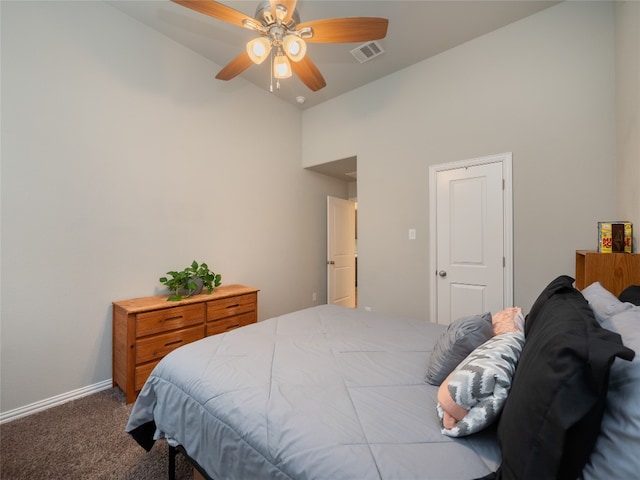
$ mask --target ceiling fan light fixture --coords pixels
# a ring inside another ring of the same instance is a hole
[[[291,68],[290,63],[286,55],[281,52],[275,56],[273,62],[273,76],[278,79],[288,78],[292,76],[292,72]]]
[[[297,62],[303,59],[306,54],[307,47],[306,42],[302,39],[294,35],[289,34],[284,37],[283,42],[283,47],[286,54],[292,61]]]
[[[246,48],[248,54],[252,61],[256,64],[260,64],[268,57],[271,50],[271,43],[267,38],[263,37],[259,37],[252,40],[247,43]]]
[[[296,31],[297,35],[302,39],[309,39],[313,37],[314,33],[313,28],[308,26],[306,26]]]

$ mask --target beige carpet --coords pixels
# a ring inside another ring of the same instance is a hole
[[[149,453],[140,447],[124,430],[132,405],[126,405],[120,389],[109,389],[44,411],[0,425],[0,479],[5,480],[54,480],[58,479],[73,480],[167,480],[168,458],[168,445],[163,441],[157,442]],[[182,455],[178,455],[176,462],[176,480],[193,480],[193,470]]]

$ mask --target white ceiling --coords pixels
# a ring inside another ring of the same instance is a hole
[[[317,92],[312,92],[294,76],[281,81],[281,88],[271,93],[303,109],[311,107],[475,38],[560,2],[536,0],[328,0],[298,0],[297,7],[301,22],[327,18],[365,16],[389,18],[389,26],[386,38],[379,41],[386,53],[361,65],[349,51],[361,44],[308,44],[307,56],[318,66],[328,85]],[[167,0],[114,0],[107,2],[117,9],[223,67],[243,50],[246,42],[255,37],[255,32],[212,18]],[[252,66],[239,76],[270,92],[269,64]],[[223,0],[224,4],[253,17],[260,0]],[[214,79],[218,69],[211,71],[211,83],[222,81]],[[295,101],[298,96],[306,97],[302,106]]]

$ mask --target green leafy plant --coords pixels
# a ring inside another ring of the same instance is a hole
[[[178,301],[198,293],[206,286],[208,294],[212,293],[213,289],[221,284],[221,275],[211,271],[206,263],[199,264],[194,260],[191,265],[180,271],[169,271],[166,276],[161,277],[159,281],[172,291],[172,295],[168,297],[167,301]]]

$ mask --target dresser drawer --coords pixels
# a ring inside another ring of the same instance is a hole
[[[257,293],[250,293],[233,297],[225,298],[218,300],[207,302],[207,320],[209,321],[222,319],[244,313],[254,312],[257,308]]]
[[[141,337],[171,330],[183,328],[203,322],[205,317],[205,308],[204,304],[189,305],[174,307],[137,314],[136,319],[136,336]]]
[[[207,322],[206,327],[206,336],[216,335],[214,334],[224,333],[231,330],[257,322],[255,311],[218,320]]]
[[[195,327],[192,327],[141,339],[136,342],[136,365],[154,360],[159,360],[170,352],[181,346],[203,338],[204,334],[204,330],[202,324]]]
[[[153,369],[158,364],[160,360],[151,362],[140,365],[135,368],[135,390],[137,391],[141,390],[150,374]]]

